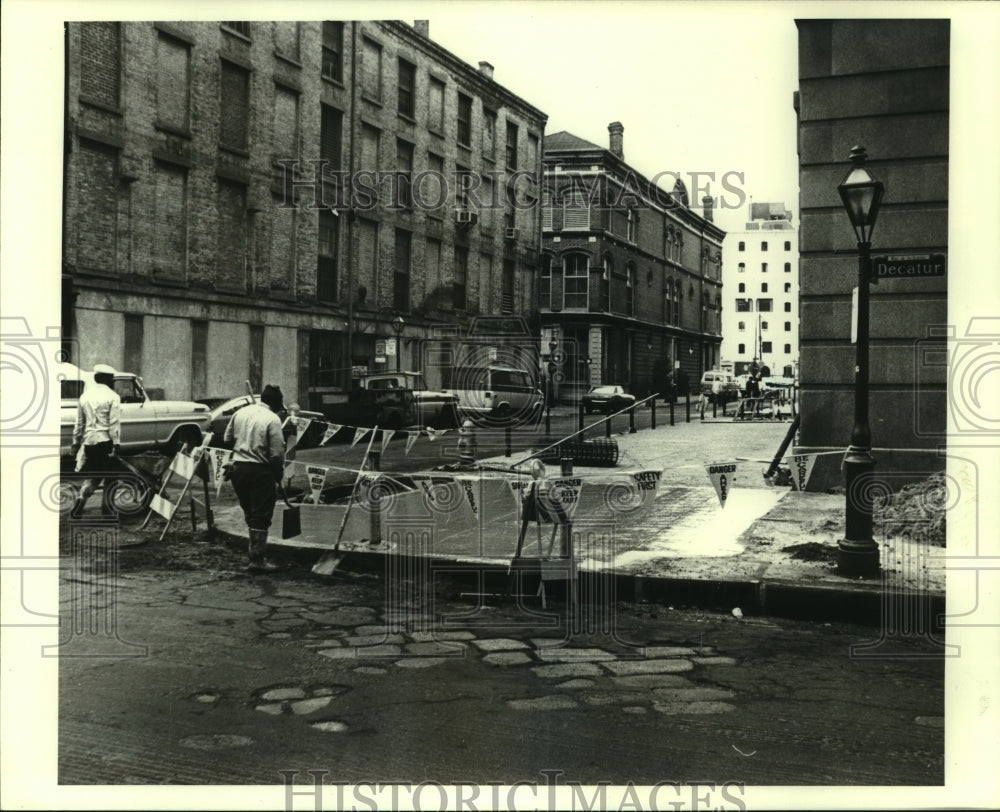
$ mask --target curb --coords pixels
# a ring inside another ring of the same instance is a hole
[[[745,616],[776,617],[797,620],[852,623],[885,629],[895,619],[902,622],[911,636],[923,632],[944,638],[945,595],[941,593],[921,593],[888,588],[879,580],[846,583],[841,586],[808,586],[778,581],[707,580],[582,571],[577,578],[585,601],[591,587],[607,605],[614,605],[620,602],[645,603],[728,612],[738,607]],[[444,577],[453,586],[509,595],[508,565],[469,559],[391,554],[385,551],[364,551],[341,549],[344,559],[338,568],[347,571],[388,574],[408,573],[412,576]],[[268,553],[311,566],[327,550],[268,543]],[[527,594],[533,594],[539,580],[530,563],[538,559],[525,558],[521,569]],[[221,540],[241,542],[246,540],[217,527],[216,532]]]

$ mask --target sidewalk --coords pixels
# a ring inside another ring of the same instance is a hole
[[[618,599],[740,610],[744,613],[877,623],[890,611],[935,617],[944,609],[944,549],[901,539],[879,539],[883,573],[874,579],[847,579],[836,570],[837,539],[843,534],[844,495],[792,491],[788,486],[772,487],[762,477],[789,429],[790,422],[739,423],[724,419],[699,421],[693,422],[615,434],[620,458],[615,469],[575,466],[573,474],[581,482],[574,526],[575,555],[580,570],[615,575]],[[382,568],[389,553],[434,559],[438,565],[468,563],[505,573],[516,545],[518,523],[508,489],[513,477],[494,472],[460,480],[478,527],[464,523],[456,504],[466,498],[456,484],[449,504],[423,519],[423,530],[433,541],[407,543],[416,536],[399,533],[377,545],[370,543],[371,514],[356,505],[348,516],[342,506],[302,507],[302,536],[282,542],[280,510],[276,511],[270,544],[276,548],[324,553],[332,550],[342,521],[345,525],[338,551],[355,565]],[[724,508],[706,472],[707,464],[736,462]],[[400,497],[379,511],[388,523],[419,524],[413,503]],[[627,488],[630,475],[645,471],[662,471],[654,500]],[[239,509],[220,510],[215,519],[220,531],[244,539],[245,527]],[[526,534],[525,555],[535,555],[549,543],[549,526]],[[484,468],[508,466],[523,459],[525,455],[479,460]],[[429,478],[423,485],[424,505],[433,487]],[[604,437],[601,427],[588,431],[588,437]],[[547,467],[549,477],[560,477],[559,468]],[[420,500],[419,487],[406,494]]]

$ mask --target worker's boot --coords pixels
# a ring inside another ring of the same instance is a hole
[[[271,562],[266,560],[265,555],[268,534],[268,530],[249,529],[249,546],[248,551],[249,563],[246,570],[253,572],[271,572],[277,569],[277,566]]]

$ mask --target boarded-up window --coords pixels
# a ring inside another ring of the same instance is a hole
[[[157,38],[156,53],[156,107],[157,123],[182,130],[187,132],[189,126],[190,74],[190,50],[187,44],[168,36],[161,34]]]
[[[395,229],[394,252],[393,305],[398,311],[409,312],[410,291],[411,249],[412,233],[403,229]]]
[[[298,104],[299,98],[297,93],[281,86],[276,85],[273,126],[273,144],[276,155],[280,159],[297,157],[299,151],[298,138]]]
[[[169,164],[157,162],[155,166],[154,182],[155,186],[153,228],[153,243],[151,247],[152,272],[156,279],[184,282],[186,278],[186,235],[186,193],[187,169]]]
[[[222,61],[221,76],[220,137],[221,145],[234,149],[246,150],[248,145],[249,106],[249,71],[228,61]]]
[[[95,144],[92,148],[89,143],[81,145],[78,155],[78,207],[75,219],[78,237],[77,246],[77,263],[79,267],[102,273],[116,273],[117,198],[116,193],[118,152]]]
[[[365,97],[378,101],[382,101],[382,49],[379,44],[365,37],[363,41],[362,66],[362,92]]]
[[[440,240],[428,238],[426,242],[425,262],[426,274],[426,282],[428,290],[432,290],[440,283],[441,275],[441,262],[442,244]]]
[[[468,272],[469,252],[468,248],[461,246],[455,246],[455,253],[454,276],[452,286],[452,307],[456,309],[465,309],[466,303]]]
[[[80,93],[85,99],[116,108],[120,105],[120,73],[121,63],[120,24],[116,22],[82,22],[80,26],[80,82]]]
[[[374,301],[377,276],[378,248],[378,223],[361,218],[358,222],[357,234],[358,244],[358,258],[357,277],[359,288],[364,287],[366,294],[366,300],[369,296]]]
[[[246,291],[246,260],[247,236],[246,187],[242,184],[219,178],[217,194],[217,215],[218,221],[216,255],[216,285],[224,289]]]
[[[276,198],[270,212],[270,288],[279,291],[292,291],[294,287],[296,260],[296,209],[281,208],[281,200]]]
[[[325,105],[321,105],[321,159],[326,160],[325,169],[329,171],[339,171],[342,167],[342,141],[343,113],[335,108]]]
[[[428,84],[428,120],[427,125],[429,129],[442,134],[444,130],[444,96],[445,86],[443,82],[435,78],[431,77]]]
[[[277,21],[274,23],[275,29],[275,47],[277,52],[283,56],[296,61],[299,61],[299,23],[292,21]]]
[[[377,128],[367,125],[362,125],[361,143],[360,170],[365,171],[374,172],[378,170],[379,166],[379,146],[380,132]]]

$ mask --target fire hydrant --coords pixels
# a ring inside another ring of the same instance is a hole
[[[458,450],[459,454],[459,464],[465,467],[471,467],[475,465],[478,446],[474,425],[471,420],[466,419],[463,423],[459,430]]]

